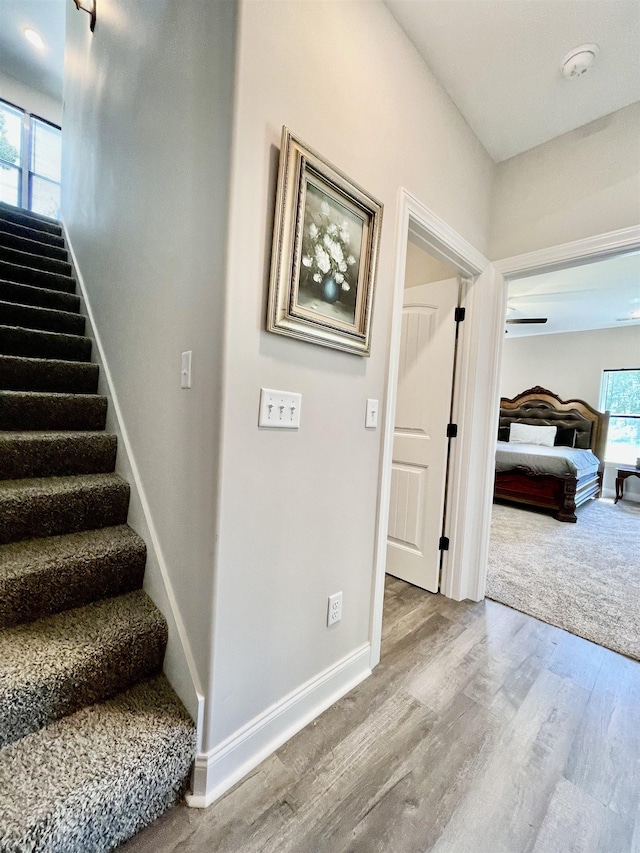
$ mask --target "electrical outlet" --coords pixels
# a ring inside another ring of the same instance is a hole
[[[328,603],[327,626],[331,626],[341,620],[342,614],[342,591],[341,591],[329,596]]]

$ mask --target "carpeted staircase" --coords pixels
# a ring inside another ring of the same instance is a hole
[[[127,524],[129,485],[115,473],[116,437],[104,433],[107,399],[97,394],[98,366],[90,363],[91,347],[59,223],[0,203],[0,853],[88,853],[111,850],[160,815],[183,795],[195,750],[194,725],[161,672],[167,636],[166,621],[141,588],[146,558],[145,544]]]

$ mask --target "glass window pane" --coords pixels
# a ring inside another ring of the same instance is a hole
[[[14,167],[0,165],[0,201],[16,206],[20,205],[20,182],[21,170]]]
[[[31,172],[57,182],[61,180],[61,131],[35,118],[32,118],[31,163]]]
[[[605,384],[602,409],[610,411],[612,415],[619,415],[640,414],[640,369],[634,370],[615,370],[604,371]]]
[[[21,150],[23,113],[17,109],[13,108],[0,101],[0,162],[21,165]]]
[[[31,204],[30,208],[33,212],[42,214],[56,219],[60,219],[60,185],[34,175],[31,175]]]
[[[640,417],[633,418],[611,417],[607,437],[607,444],[605,454],[605,459],[616,463],[633,465],[640,456]]]

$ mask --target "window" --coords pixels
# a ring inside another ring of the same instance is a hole
[[[0,100],[0,200],[21,207],[55,218],[59,218],[60,209],[61,149],[61,129],[56,126]]]
[[[640,369],[603,370],[600,403],[600,410],[607,410],[611,412],[605,456],[606,461],[622,464],[634,464],[640,455]]]

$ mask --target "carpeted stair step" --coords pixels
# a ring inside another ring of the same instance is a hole
[[[62,430],[81,431],[103,430],[106,422],[107,398],[99,395],[80,395],[45,392],[15,391],[0,390],[0,430],[18,431],[29,430]]]
[[[167,639],[167,626],[163,616],[143,590],[136,591],[61,612],[30,623],[7,628],[0,632],[0,748],[82,707],[111,697],[142,679],[160,673]]]
[[[0,301],[0,323],[9,326],[17,326],[29,329],[58,332],[67,334],[83,336],[85,329],[85,317],[76,312],[61,311],[56,309],[17,304],[12,302]]]
[[[78,313],[80,309],[80,299],[78,295],[39,287],[0,280],[0,300],[15,303]]]
[[[68,253],[66,249],[63,245],[52,245],[48,243],[4,231],[2,228],[3,223],[0,220],[0,246],[13,249],[20,251],[64,261],[68,261]],[[39,232],[34,232],[39,236]]]
[[[142,683],[109,701],[86,708],[4,748],[0,753],[0,830],[6,853],[104,853],[114,849],[179,801],[185,789],[195,750],[195,730],[191,720],[162,675]],[[31,773],[36,768],[37,783]]]
[[[0,354],[18,356],[40,358],[48,358],[71,361],[90,361],[92,344],[91,338],[75,335],[26,329],[18,327],[0,325]]]
[[[0,218],[0,240],[4,239],[2,235],[9,235],[31,240],[53,246],[64,248],[64,238],[60,235],[53,233],[46,232]]]
[[[103,529],[0,545],[0,629],[34,620],[105,598],[123,594],[141,587],[145,568],[146,546],[142,539],[127,524]]]
[[[36,230],[61,236],[62,228],[59,221],[46,216],[29,211],[22,208],[18,208],[5,202],[0,202],[0,219],[10,222],[27,226]]]
[[[72,272],[71,264],[67,261],[40,255],[7,247],[0,244],[0,260],[19,265],[51,272],[60,273],[69,277]]]
[[[0,389],[26,391],[47,391],[78,394],[97,393],[99,370],[98,364],[83,362],[46,359],[39,359],[0,355]]]
[[[76,287],[75,279],[71,276],[58,273],[45,271],[0,260],[0,278],[6,280],[72,293],[75,293]]]
[[[5,431],[0,433],[0,481],[10,479],[36,478],[112,472],[115,466],[117,447],[117,436],[102,432],[74,432],[36,431],[17,432]]]
[[[67,477],[6,480],[0,482],[0,544],[40,537],[47,537],[123,524],[127,519],[130,488],[128,483],[115,473],[71,476]]]

